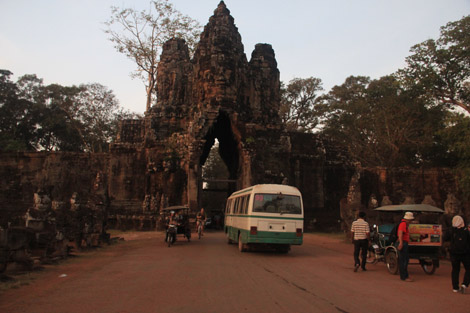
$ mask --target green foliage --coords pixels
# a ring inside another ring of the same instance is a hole
[[[430,39],[416,45],[411,48],[412,55],[407,58],[407,67],[399,71],[398,73],[406,84],[412,88],[420,88],[440,102],[440,104],[447,107],[460,108],[470,113],[470,16],[467,16],[458,21],[451,22],[441,28],[440,38],[436,40]]]
[[[437,150],[435,132],[443,125],[442,121],[445,115],[438,107],[430,106],[426,98],[413,90],[405,90],[397,79],[391,76],[387,76],[371,81],[368,77],[348,77],[343,85],[334,87],[328,95],[324,97],[325,117],[323,133],[334,139],[347,148],[350,154],[365,166],[384,166],[388,167],[403,166],[417,166],[434,162],[432,151]]]
[[[185,39],[191,51],[193,51],[200,33],[200,26],[198,22],[184,15],[174,8],[172,4],[167,0],[156,0],[150,2],[150,7],[149,11],[144,10],[140,12],[130,8],[123,9],[116,7],[111,7],[111,18],[104,24],[108,26],[105,31],[109,36],[109,40],[113,42],[117,51],[124,54],[136,63],[137,69],[132,75],[141,79],[146,84],[147,100],[147,110],[150,108],[157,78],[157,67],[163,44],[171,38],[180,38]]]
[[[3,151],[14,151],[23,150],[30,151],[41,150],[102,152],[107,150],[109,144],[117,133],[118,120],[131,114],[122,110],[119,106],[112,92],[102,85],[94,84],[66,87],[56,84],[44,86],[42,80],[33,75],[23,75],[15,84],[10,80],[11,72],[2,69],[0,73],[0,143]]]
[[[470,197],[470,139],[470,117],[460,114],[451,114],[447,121],[448,127],[440,131],[440,134],[447,145],[451,154],[455,155],[456,159],[455,167],[462,191],[467,197]]]
[[[202,175],[204,179],[228,179],[229,175],[228,169],[224,162],[219,153],[219,145],[217,141],[212,147],[204,165]],[[220,188],[216,183],[209,184],[210,188]]]
[[[251,144],[255,142],[255,139],[252,137],[247,137],[245,141],[247,145],[248,144]]]
[[[292,131],[311,132],[319,123],[320,114],[321,112],[316,109],[320,105],[318,93],[323,90],[321,80],[317,78],[312,77],[304,79],[295,78],[288,83],[287,87],[281,86],[281,104],[279,113],[284,124],[287,130]]]
[[[36,105],[32,102],[26,99],[19,98],[18,94],[19,92],[18,86],[10,80],[11,72],[6,70],[0,70],[0,133],[1,149],[6,151],[17,150],[34,150],[37,146],[36,142],[39,135],[37,125],[38,119],[41,113],[41,108]]]
[[[215,190],[222,190],[227,189],[227,183],[221,182],[207,182],[203,187],[208,190],[202,192],[202,205],[210,216],[211,215],[219,211],[223,210],[228,193],[219,191],[212,191]],[[216,141],[212,147],[204,165],[202,169],[202,176],[204,180],[211,179],[229,179],[229,172],[219,152],[219,143]]]

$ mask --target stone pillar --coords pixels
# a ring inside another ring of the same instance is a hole
[[[242,161],[241,163],[240,161],[241,169],[239,169],[239,173],[241,173],[241,178],[240,176],[239,180],[241,184],[241,188],[238,189],[241,189],[246,188],[252,185],[251,169],[252,163],[251,152],[247,150],[244,149],[241,151]]]
[[[198,208],[198,204],[199,184],[198,186],[199,178],[198,180],[199,174],[199,165],[194,163],[193,167],[189,166],[188,175],[188,180],[187,184],[188,192],[188,204],[191,210],[196,211]]]

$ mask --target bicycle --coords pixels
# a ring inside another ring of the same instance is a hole
[[[198,225],[197,227],[198,239],[201,239],[202,235],[203,220],[198,220],[197,225]]]

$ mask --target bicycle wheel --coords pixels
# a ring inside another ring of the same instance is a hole
[[[388,251],[385,256],[385,259],[388,271],[389,271],[389,273],[394,275],[398,273],[398,257],[396,252],[394,251]]]
[[[371,264],[375,264],[377,261],[376,254],[374,249],[368,249],[367,254],[366,262]]]

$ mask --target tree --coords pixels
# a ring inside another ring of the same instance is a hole
[[[183,14],[176,10],[168,0],[156,0],[150,2],[150,10],[138,12],[132,8],[122,9],[115,7],[111,7],[112,13],[110,20],[105,23],[108,27],[105,32],[109,35],[109,40],[113,42],[117,51],[124,54],[136,63],[138,69],[131,75],[143,80],[146,85],[147,100],[146,107],[147,112],[150,109],[156,84],[157,71],[157,67],[163,44],[168,40],[172,38],[184,38],[191,49],[193,50],[200,32],[200,26],[198,22]]]
[[[294,131],[311,132],[319,123],[320,112],[317,110],[317,106],[320,104],[319,100],[318,93],[323,90],[321,80],[317,78],[312,77],[304,79],[295,78],[288,83],[287,87],[281,86],[281,98],[280,115],[283,123],[288,131]]]
[[[470,198],[470,141],[467,139],[470,138],[470,117],[460,114],[450,114],[447,123],[447,127],[439,132],[447,144],[449,150],[455,157],[455,164],[453,164],[459,179],[461,189],[466,196]]]
[[[29,100],[20,97],[20,91],[17,84],[10,80],[11,72],[7,70],[0,70],[0,146],[2,151],[35,150],[38,146],[37,142],[40,135],[40,130],[39,123],[42,112],[42,107]]]
[[[2,69],[0,73],[0,141],[2,150],[9,151],[27,150],[103,152],[107,151],[109,143],[115,138],[118,130],[118,122],[125,118],[132,118],[136,115],[120,108],[114,94],[104,86],[95,83],[77,86],[66,87],[56,84],[44,86],[42,80],[33,75],[24,75],[15,83],[10,80],[11,72]]]
[[[444,113],[437,106],[429,106],[426,97],[422,97],[414,90],[405,90],[394,76],[386,76],[376,80],[371,80],[366,77],[348,77],[343,85],[334,87],[324,99],[326,108],[324,133],[346,147],[353,158],[359,161],[365,166],[383,166],[387,167],[404,166],[418,166],[433,161],[434,152],[438,149],[435,136],[436,132],[443,124]]]
[[[84,140],[89,151],[98,152],[106,151],[109,144],[115,134],[115,129],[113,129],[113,121],[119,110],[118,102],[113,92],[106,87],[100,84],[94,83],[95,84],[80,85],[80,92],[78,93],[72,113],[75,117],[75,119],[80,121],[83,126]]]
[[[228,194],[217,190],[229,189],[227,187],[228,183],[222,182],[207,182],[204,187],[205,191],[203,191],[201,201],[202,199],[202,205],[208,214],[213,214],[220,211],[224,208],[225,202]],[[229,179],[229,172],[219,152],[219,143],[217,140],[212,147],[206,160],[202,168],[202,176],[204,180],[217,179]]]
[[[64,118],[75,131],[81,143],[76,143],[82,151],[93,152],[102,152],[107,151],[109,143],[111,142],[117,133],[117,120],[131,114],[125,112],[120,108],[117,100],[113,92],[103,85],[96,83],[90,84],[83,84],[79,86],[65,87],[58,85],[50,85],[45,88],[46,100],[51,110],[60,111],[64,114]]]
[[[434,97],[440,103],[447,107],[458,107],[470,114],[470,16],[467,16],[456,22],[451,22],[441,28],[440,38],[437,40],[430,39],[414,46],[411,49],[412,54],[406,59],[407,63],[407,67],[397,72],[409,86],[417,86]]]
[[[228,169],[219,153],[219,143],[217,140],[212,147],[206,160],[202,168],[202,177],[205,179],[229,179],[229,174]],[[216,183],[207,183],[209,189],[225,187],[219,185]]]

